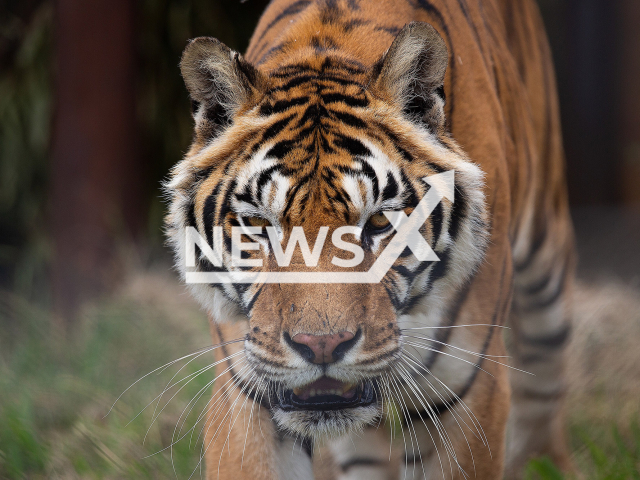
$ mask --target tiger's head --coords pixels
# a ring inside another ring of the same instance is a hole
[[[243,358],[249,367],[236,372],[238,383],[267,405],[277,426],[311,438],[340,434],[376,421],[382,413],[389,376],[405,349],[403,327],[409,325],[439,326],[458,291],[481,262],[486,247],[488,222],[483,193],[483,175],[446,131],[444,87],[448,55],[446,44],[432,26],[413,22],[401,30],[381,60],[368,68],[344,52],[302,47],[289,55],[286,62],[267,70],[257,68],[214,38],[196,38],[187,46],[180,67],[193,104],[195,131],[194,142],[184,159],[174,167],[167,188],[172,201],[166,223],[180,271],[215,272],[367,272],[396,234],[398,224],[390,220],[409,217],[431,186],[422,179],[451,170],[455,171],[455,198],[442,198],[418,231],[440,260],[420,261],[411,249],[405,247],[379,283],[250,283],[190,284],[191,290],[215,323],[236,322],[244,327]],[[186,268],[186,231],[193,226],[207,243],[222,250],[221,265],[215,265],[201,254],[195,268]],[[308,241],[308,248],[294,247],[296,239]]]

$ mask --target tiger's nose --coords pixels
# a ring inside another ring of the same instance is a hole
[[[291,340],[290,345],[304,358],[312,363],[319,364],[333,363],[341,359],[352,346],[356,343],[359,332],[355,335],[348,331],[344,331],[336,334],[326,335],[314,335],[301,333],[294,336]]]

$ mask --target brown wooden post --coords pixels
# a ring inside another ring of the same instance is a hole
[[[620,74],[620,138],[622,149],[622,161],[620,175],[620,199],[626,204],[632,204],[640,209],[640,27],[640,0],[621,0],[619,9],[621,33]]]
[[[134,0],[57,0],[55,6],[55,74],[56,78],[55,107],[51,167],[51,194],[49,208],[54,245],[53,280],[54,303],[60,318],[71,320],[75,309],[82,300],[100,291],[113,280],[120,270],[115,247],[130,234],[140,220],[142,200],[136,189],[140,166],[136,147],[135,82]]]

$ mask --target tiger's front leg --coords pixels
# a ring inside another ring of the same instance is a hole
[[[317,480],[355,480],[359,479],[376,480],[397,480],[400,469],[400,459],[401,449],[392,446],[391,431],[383,425],[369,427],[362,432],[351,434],[327,443],[325,447],[318,450],[314,456],[314,463],[316,468]],[[331,470],[320,467],[329,462]]]
[[[208,480],[309,480],[314,478],[311,460],[311,443],[277,431],[264,398],[264,393],[256,388],[245,388],[237,381],[240,375],[246,374],[249,368],[244,359],[242,342],[228,343],[230,339],[242,338],[245,326],[236,324],[212,325],[213,345],[224,344],[215,350],[216,376],[212,398],[208,406],[207,420],[205,426],[203,452]]]
[[[505,437],[504,428],[506,424],[509,410],[509,393],[508,376],[505,368],[495,363],[485,362],[478,376],[483,375],[489,378],[477,378],[467,393],[459,401],[450,401],[447,406],[439,405],[435,412],[437,420],[431,421],[427,412],[409,412],[409,423],[403,421],[403,432],[397,441],[405,452],[401,457],[400,473],[397,479],[420,480],[461,480],[466,478],[487,479],[502,479],[505,450]],[[496,335],[492,343],[502,343],[500,336]]]
[[[397,421],[392,434],[389,425],[372,426],[361,433],[355,433],[330,442],[313,456],[316,472],[320,471],[317,465],[331,463],[331,472],[315,476],[319,480],[448,480],[468,478],[487,479],[501,479],[504,459],[504,429],[509,411],[509,383],[506,368],[495,362],[485,362],[465,396],[447,405],[434,405],[431,413],[415,408],[420,400],[407,396],[394,398]],[[501,356],[504,352],[502,335],[495,335],[488,350],[492,355]],[[403,390],[408,385],[397,382],[393,389]]]

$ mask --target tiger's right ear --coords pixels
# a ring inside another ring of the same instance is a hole
[[[234,115],[264,91],[266,81],[263,75],[240,55],[216,39],[209,37],[200,37],[190,41],[182,54],[180,69],[188,91],[193,102],[193,113],[196,123],[196,129],[203,133],[213,136],[226,126],[231,123]]]
[[[388,95],[391,101],[400,106],[405,116],[413,121],[422,123],[434,132],[441,132],[444,127],[444,82],[448,61],[448,50],[445,42],[433,26],[422,22],[410,22],[400,31],[386,53],[374,67],[372,85]]]

